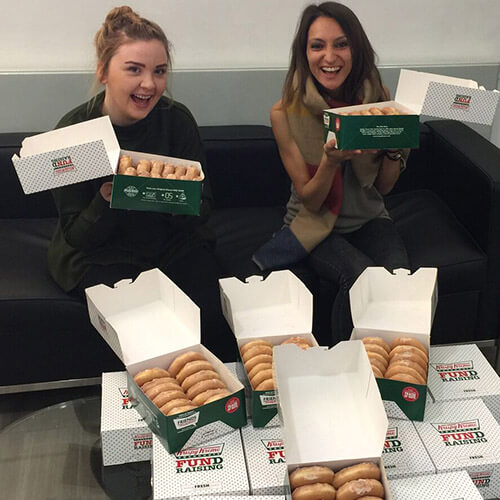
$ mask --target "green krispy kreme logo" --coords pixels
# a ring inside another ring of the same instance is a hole
[[[136,197],[139,192],[137,188],[136,187],[131,185],[132,186],[126,186],[128,187],[124,188],[124,194],[127,196],[131,198]]]

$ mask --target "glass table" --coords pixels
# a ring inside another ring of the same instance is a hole
[[[99,500],[103,499],[122,500],[148,500],[151,496],[151,467],[149,462],[145,462],[103,467],[100,440],[100,420],[101,402],[99,397],[87,397],[54,405],[33,413],[10,424],[0,432],[0,497],[11,500],[84,500]]]

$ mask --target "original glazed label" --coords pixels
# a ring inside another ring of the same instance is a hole
[[[440,379],[443,383],[473,380],[480,380],[479,374],[475,369],[474,371],[473,361],[460,361],[448,363],[431,363],[431,367],[438,373]],[[476,390],[471,389],[471,393]]]
[[[480,424],[478,419],[474,419],[465,421],[453,423],[430,423],[439,434],[445,446],[470,445],[470,444],[485,443],[488,441],[484,434],[480,429]],[[481,456],[468,457],[474,459],[484,458]]]

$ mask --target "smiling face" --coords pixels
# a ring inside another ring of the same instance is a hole
[[[97,73],[99,81],[105,86],[105,95],[102,112],[110,116],[112,123],[121,126],[130,125],[146,117],[156,104],[162,95],[166,87],[167,77],[167,55],[164,45],[158,40],[132,40],[121,45],[111,59],[106,72],[98,65]]]
[[[309,27],[306,52],[308,64],[311,73],[320,85],[327,90],[334,91],[340,88],[350,74],[352,67],[352,54],[348,39],[341,27],[335,20],[329,17],[318,17]]]

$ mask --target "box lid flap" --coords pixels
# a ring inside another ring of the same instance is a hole
[[[312,295],[304,284],[289,269],[270,273],[264,280],[261,276],[249,276],[244,283],[237,278],[225,278],[219,280],[223,312],[237,339],[288,334],[312,333],[312,312],[313,302]]]
[[[289,465],[295,465],[357,459],[377,458],[382,455],[388,422],[382,399],[365,350],[361,341],[342,341],[329,350],[319,347],[303,350],[294,345],[276,346],[273,351],[275,376],[286,458]]]
[[[124,280],[116,284],[114,289],[101,284],[86,289],[87,301],[91,322],[124,363],[126,366],[200,343],[200,310],[183,291],[177,287],[171,280],[158,269],[153,269],[140,274],[134,282]]]
[[[395,100],[415,111],[415,113],[420,114],[424,103],[430,81],[471,88],[478,88],[477,82],[471,80],[434,74],[411,70],[401,69],[396,92]]]
[[[426,334],[430,333],[437,301],[437,268],[421,268],[412,274],[407,269],[399,269],[391,273],[382,267],[368,267],[358,278],[349,292],[353,323],[356,328]]]

